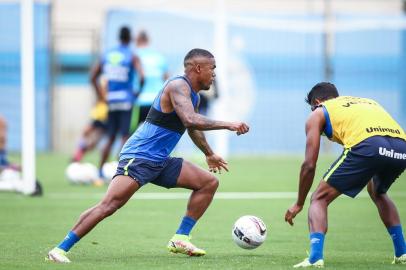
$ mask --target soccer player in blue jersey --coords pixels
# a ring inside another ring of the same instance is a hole
[[[305,159],[301,167],[297,200],[286,212],[285,221],[292,225],[295,217],[303,208],[308,193],[313,183],[319,151],[321,134],[326,135],[330,140],[343,145],[344,150],[341,156],[333,163],[312,195],[308,215],[308,221],[310,233],[310,256],[293,267],[297,268],[314,267],[320,268],[324,267],[323,248],[328,225],[327,214],[328,206],[338,197],[343,194],[353,198],[366,186],[370,197],[377,207],[380,217],[386,228],[392,240],[394,248],[394,257],[393,264],[406,264],[406,246],[397,208],[387,193],[390,187],[406,168],[406,134],[400,125],[375,101],[371,99],[347,96],[339,96],[337,89],[332,83],[322,82],[315,85],[308,94],[306,100],[311,107],[312,111],[306,123],[306,144]]]
[[[100,203],[82,213],[78,221],[62,242],[48,253],[48,259],[56,262],[69,263],[70,261],[66,255],[73,245],[83,237],[105,218],[111,215],[125,204],[138,189],[147,183],[151,183],[168,188],[178,187],[193,190],[189,199],[186,212],[175,235],[171,238],[167,246],[170,252],[186,254],[190,256],[201,256],[207,253],[203,250],[191,244],[189,235],[193,227],[209,206],[218,187],[218,179],[212,174],[181,158],[170,157],[170,154],[186,129],[193,141],[206,156],[206,161],[211,172],[228,171],[227,162],[213,152],[208,144],[202,131],[225,129],[233,131],[238,135],[247,133],[249,129],[248,125],[242,122],[235,122],[215,121],[197,113],[199,101],[199,91],[208,90],[214,80],[216,64],[213,56],[209,51],[201,49],[193,49],[185,56],[184,61],[185,75],[173,77],[166,82],[157,96],[145,121],[130,138],[123,147],[116,174],[111,182],[106,194]]]
[[[162,54],[150,47],[150,42],[149,37],[146,31],[142,30],[137,34],[136,41],[136,53],[140,60],[144,73],[145,81],[142,92],[137,99],[136,104],[137,105],[134,109],[133,116],[139,114],[132,121],[132,126],[135,130],[138,125],[145,121],[149,111],[157,94],[160,90],[162,85],[169,77],[168,68],[168,64],[165,58]]]
[[[120,134],[122,139],[122,145],[129,137],[132,109],[136,93],[133,90],[133,81],[135,71],[140,81],[140,89],[142,89],[144,79],[144,75],[139,58],[133,53],[130,47],[131,35],[131,30],[127,27],[121,27],[119,34],[120,45],[106,52],[100,61],[94,67],[91,72],[91,81],[97,93],[98,101],[105,101],[102,88],[100,85],[99,78],[102,74],[107,81],[107,100],[108,108],[107,129],[108,139],[103,149],[99,166],[100,170],[100,175],[103,179],[102,170],[103,164],[107,161],[112,147],[117,135]]]

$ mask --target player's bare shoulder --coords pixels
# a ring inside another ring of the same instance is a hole
[[[323,110],[322,106],[319,106],[312,111],[308,117],[308,118],[306,122],[306,129],[308,129],[312,127],[316,127],[321,130],[323,129],[326,121]]]
[[[175,79],[168,83],[164,91],[171,95],[178,95],[176,94],[186,95],[186,96],[190,94],[190,88],[185,80],[181,79]]]
[[[181,105],[185,102],[189,102],[190,98],[190,90],[188,84],[184,80],[180,79],[177,79],[170,81],[165,87],[162,94],[161,99],[161,106],[164,112],[169,112],[173,111],[176,107],[184,107]]]

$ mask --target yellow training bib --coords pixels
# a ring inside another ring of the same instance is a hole
[[[90,115],[93,120],[97,120],[103,122],[107,120],[108,112],[108,105],[104,102],[97,102],[97,103],[91,111]]]
[[[328,100],[322,103],[323,108],[326,120],[326,126],[325,133],[331,140],[343,145],[345,148],[349,148],[372,136],[387,136],[399,138],[406,140],[406,136],[404,131],[400,125],[386,112],[384,108],[375,101],[371,99],[346,96],[343,96]]]

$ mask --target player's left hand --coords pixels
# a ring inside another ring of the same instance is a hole
[[[222,170],[223,169],[227,171],[228,173],[228,166],[227,168],[228,163],[222,158],[219,156],[215,154],[210,155],[206,156],[206,161],[209,167],[209,171],[212,172],[217,173],[217,172],[221,174]]]
[[[295,203],[288,209],[285,215],[285,221],[289,223],[292,227],[294,225],[293,220],[298,213],[300,213],[303,208],[304,207]]]

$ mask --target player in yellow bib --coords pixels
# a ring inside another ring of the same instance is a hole
[[[396,206],[386,193],[394,181],[402,174],[406,167],[406,138],[404,130],[377,102],[371,99],[346,96],[339,97],[336,87],[330,83],[323,82],[315,85],[308,94],[306,101],[311,105],[312,111],[306,123],[306,146],[305,159],[301,168],[297,201],[288,209],[285,215],[285,220],[293,226],[293,219],[302,209],[309,191],[313,182],[320,145],[320,137],[323,133],[331,140],[345,146],[342,154],[330,167],[312,196],[308,214],[311,247],[309,257],[293,267],[324,267],[323,251],[324,239],[327,230],[327,209],[329,204],[342,194],[354,197],[366,186],[369,194],[377,207],[379,214],[391,237],[394,245],[395,254],[393,263],[400,264],[406,264],[406,246],[398,212]]]
[[[83,131],[79,142],[74,152],[71,162],[81,162],[87,152],[93,150],[96,146],[107,133],[108,104],[100,99],[94,106],[90,112],[90,116],[91,120],[89,124],[85,127]]]

